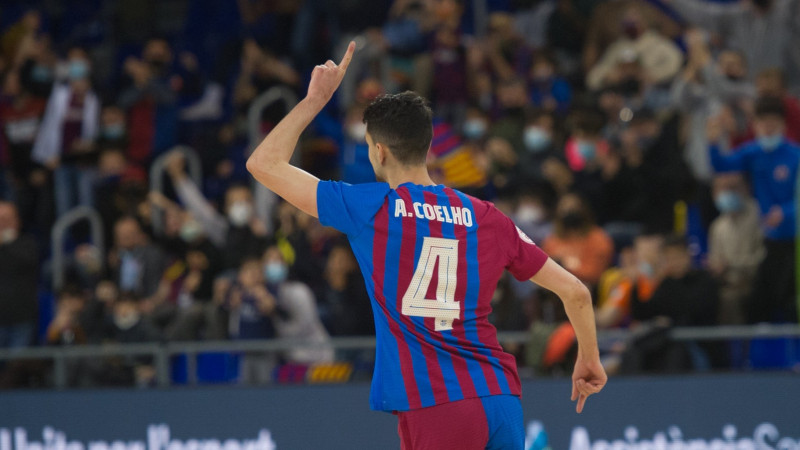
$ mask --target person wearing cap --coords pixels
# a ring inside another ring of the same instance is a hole
[[[795,322],[797,318],[795,300],[795,255],[794,244],[796,237],[796,189],[798,169],[800,162],[800,147],[785,138],[784,105],[780,98],[764,97],[757,102],[754,126],[756,139],[741,146],[730,154],[723,154],[717,143],[722,131],[718,121],[710,121],[708,128],[711,162],[716,172],[743,172],[749,177],[754,195],[759,205],[762,227],[765,237],[766,254],[758,272],[748,307],[748,318],[750,322]]]

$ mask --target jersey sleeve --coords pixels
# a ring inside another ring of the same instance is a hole
[[[324,225],[332,227],[348,235],[354,236],[359,234],[370,222],[384,202],[391,189],[387,183],[369,183],[353,185],[344,182],[328,181],[319,181],[317,189],[317,208],[320,222]]]
[[[514,224],[512,220],[499,211],[495,210],[494,212],[497,216],[501,224],[501,228],[500,232],[496,234],[498,241],[498,245],[505,253],[507,259],[506,268],[516,279],[522,281],[527,280],[534,276],[544,265],[548,259],[548,255],[540,248],[521,230]]]

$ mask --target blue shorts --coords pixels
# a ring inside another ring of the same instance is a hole
[[[398,429],[402,450],[446,450],[450,449],[467,450],[523,450],[525,437],[523,415],[520,398],[512,395],[496,395],[467,399],[415,410],[398,412]]]

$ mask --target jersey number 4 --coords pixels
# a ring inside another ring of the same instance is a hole
[[[451,330],[454,319],[460,318],[460,303],[455,300],[458,258],[458,240],[453,239],[430,237],[425,237],[413,277],[402,299],[402,313],[407,316],[428,317],[435,318],[435,331]],[[434,273],[434,267],[438,268],[438,281],[435,299],[425,298],[427,292]]]

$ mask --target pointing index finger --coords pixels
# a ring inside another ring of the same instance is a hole
[[[342,72],[346,71],[349,65],[356,47],[355,41],[351,41],[348,46],[347,50],[340,63],[339,66]]]

